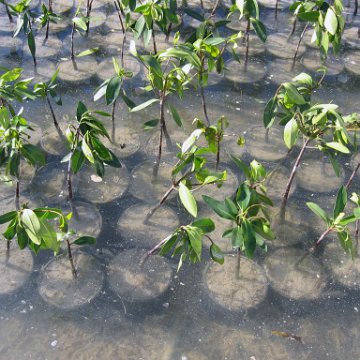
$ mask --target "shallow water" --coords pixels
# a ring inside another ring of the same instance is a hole
[[[25,280],[5,287],[12,275],[10,266],[0,287],[8,292],[0,291],[0,359],[97,359],[192,360],[211,359],[243,360],[360,359],[360,324],[359,260],[352,264],[331,246],[320,250],[311,258],[294,265],[308,247],[325,229],[306,207],[306,201],[314,201],[330,211],[337,187],[342,182],[327,167],[327,161],[310,150],[302,163],[290,199],[285,225],[276,225],[277,211],[273,211],[277,240],[268,244],[268,253],[257,252],[254,259],[257,265],[240,267],[241,276],[245,279],[246,291],[241,286],[241,278],[227,278],[238,271],[238,258],[229,258],[224,280],[219,265],[209,265],[208,246],[204,246],[203,263],[194,265],[187,264],[176,274],[177,259],[166,259],[166,273],[161,277],[161,264],[147,267],[144,274],[136,274],[137,264],[140,269],[140,253],[162,240],[171,226],[190,221],[175,195],[147,228],[142,220],[148,210],[171,184],[170,172],[175,153],[173,148],[166,149],[159,178],[153,180],[150,169],[156,157],[157,132],[142,130],[142,123],[158,116],[156,105],[140,113],[129,114],[125,105],[119,102],[117,106],[114,152],[118,154],[124,166],[116,175],[112,169],[102,181],[85,169],[74,179],[76,200],[91,203],[90,233],[98,234],[96,246],[82,249],[93,260],[81,262],[85,276],[78,279],[87,284],[85,297],[77,292],[75,297],[65,292],[72,287],[65,284],[54,290],[50,286],[51,298],[58,291],[67,298],[60,305],[55,301],[46,301],[44,294],[44,268],[53,257],[51,253],[41,253],[22,267],[14,269],[14,276]],[[229,118],[229,124],[220,161],[234,173],[233,184],[243,177],[228,158],[232,152],[246,161],[256,158],[276,174],[270,179],[272,197],[277,204],[299,148],[286,156],[280,130],[273,128],[274,138],[268,143],[257,127],[262,125],[262,111],[268,98],[273,95],[279,82],[286,81],[307,67],[313,71],[312,57],[300,58],[293,71],[287,54],[279,54],[279,46],[255,44],[248,75],[239,77],[232,61],[225,76],[212,76],[206,92],[209,116],[214,122],[223,114]],[[93,92],[103,79],[104,66],[118,50],[115,42],[101,40],[119,30],[111,3],[96,1],[96,12],[101,11],[109,20],[100,17],[91,29],[89,39],[75,39],[78,51],[101,45],[102,52],[79,62],[80,71],[74,81],[72,64],[68,62],[70,29],[59,25],[53,26],[57,53],[43,48],[39,52],[39,66],[35,72],[23,38],[18,41],[10,41],[12,27],[3,25],[8,21],[1,5],[0,10],[0,66],[24,66],[26,76],[34,76],[37,81],[49,78],[58,64],[65,70],[61,80],[62,107],[53,105],[61,125],[74,118],[77,101],[84,101],[88,106],[110,111],[102,102],[92,104]],[[40,141],[42,129],[47,137],[53,125],[46,103],[41,100],[24,104],[24,117],[39,126],[33,138],[48,150],[47,167],[38,170],[32,183],[23,186],[31,201],[66,207],[63,183],[65,175],[59,163],[66,150],[53,141]],[[358,110],[359,80],[352,71],[342,67],[325,78],[323,86],[314,96],[317,102],[336,102],[345,113]],[[174,96],[169,100],[177,109],[184,121],[185,131],[179,131],[168,112],[166,116],[170,134],[177,141],[184,141],[191,128],[191,122],[195,116],[202,117],[200,96],[190,89],[181,101]],[[270,33],[281,31],[287,34],[291,26],[286,10],[281,12],[275,24],[272,5],[264,0],[261,10]],[[127,85],[128,94],[138,103],[146,99],[139,87],[145,83],[143,68]],[[129,297],[130,286],[141,286],[155,271],[158,275],[145,296],[141,291]],[[9,211],[9,194],[13,189],[0,186],[1,211]],[[351,157],[342,156],[342,179],[349,178],[353,165]],[[57,5],[65,14],[64,23],[70,19],[72,1],[62,1],[63,6]],[[129,253],[117,282],[115,267],[120,263],[118,254]],[[345,50],[360,49],[352,36],[345,45]],[[255,292],[251,293],[254,269],[260,273]],[[44,187],[48,178],[57,179],[58,187]],[[237,147],[236,142],[240,134],[247,140],[245,147]],[[6,251],[1,251],[1,267],[8,266]],[[84,232],[84,223],[73,219],[76,230]],[[358,19],[348,19],[349,28],[360,25]],[[222,239],[217,242],[228,252],[231,246]],[[200,202],[200,213],[208,215],[210,211]],[[359,189],[360,179],[358,174],[351,189]],[[215,235],[220,236],[226,226],[218,220],[220,230]],[[343,270],[352,265],[351,279]],[[56,277],[52,261],[47,269]],[[319,163],[314,170],[308,168],[316,159]],[[333,242],[339,250],[337,239],[329,237],[328,242]],[[227,31],[238,25],[235,19]],[[196,22],[187,20],[188,26],[196,26]],[[105,119],[106,126],[111,129],[111,122]],[[233,299],[239,291],[240,302]],[[131,212],[137,212],[132,224]],[[313,50],[307,45],[305,53]],[[280,332],[292,335],[285,338]],[[291,339],[300,336],[301,342]],[[58,147],[51,152],[49,146]]]

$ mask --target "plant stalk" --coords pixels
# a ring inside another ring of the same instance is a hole
[[[116,101],[115,99],[112,105],[111,119],[112,121],[112,141],[115,142],[115,115],[116,105]]]
[[[67,245],[68,257],[71,265],[72,273],[74,278],[77,279],[77,272],[76,267],[75,267],[72,253],[71,249],[71,245],[69,239],[66,239]]]
[[[120,2],[121,1],[117,0],[115,1],[114,2],[115,8],[116,8],[121,26],[122,31],[123,35],[122,45],[121,50],[121,65],[123,69],[124,67],[124,48],[126,41],[127,36],[127,32],[124,25],[121,14],[121,9]]]
[[[12,23],[13,22],[13,18],[10,12],[7,4],[5,4],[5,6],[6,12],[10,22]]]
[[[355,6],[353,16],[356,16],[358,11],[358,0],[355,0]]]
[[[69,160],[67,172],[67,182],[68,196],[71,202],[72,199],[73,201],[73,197],[72,180],[71,161],[71,160],[72,155]]]
[[[155,32],[153,28],[152,30],[152,35],[153,43],[154,55],[158,54],[157,53],[157,47],[156,43]]]
[[[331,227],[329,228],[321,234],[321,235],[316,242],[310,249],[309,251],[312,252],[316,249],[328,234],[333,231],[333,227]]]
[[[347,191],[349,189],[357,172],[360,167],[360,162],[359,162],[353,171],[345,187],[346,187]]]
[[[76,26],[74,22],[73,23],[71,34],[71,58],[73,61],[75,57],[74,54],[74,42],[75,26]]]
[[[306,147],[311,140],[310,138],[306,138],[306,140],[305,140],[298,156],[292,169],[290,176],[288,180],[284,194],[283,193],[282,206],[284,206],[285,208],[288,198],[292,183],[296,174],[296,172],[301,160],[306,148]]]
[[[45,38],[45,42],[47,41],[49,34],[49,29],[50,21],[47,21],[46,31]],[[52,0],[48,0],[48,5],[50,13],[51,12],[53,12],[52,5]]]
[[[302,41],[306,31],[308,27],[308,23],[307,23],[304,28],[301,34],[298,42],[296,48],[295,53],[293,59],[293,64],[295,63],[297,56],[297,55],[301,42]]]
[[[58,133],[62,133],[62,132],[57,121],[54,110],[53,109],[53,108],[47,93],[46,92],[46,97],[47,103],[49,107],[53,121],[54,125],[58,132]]]
[[[250,26],[250,17],[247,21],[246,34],[245,32],[246,42],[246,46],[245,59],[244,66],[245,72],[247,69],[248,60],[249,54],[249,44]]]
[[[201,66],[199,76],[200,74],[200,79],[199,86],[202,103],[202,107],[205,119],[207,123],[207,126],[210,126],[210,122],[207,111],[207,108],[205,96],[203,84],[203,78],[204,66],[205,56],[203,55],[201,59]]]
[[[295,16],[293,23],[292,30],[290,34],[290,36],[294,35],[296,29],[297,21],[297,17]]]
[[[86,13],[87,20],[86,27],[86,34],[87,36],[89,32],[90,22],[90,12],[91,14],[93,0],[87,0]]]

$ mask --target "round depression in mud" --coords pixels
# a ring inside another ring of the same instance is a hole
[[[255,262],[242,256],[234,255],[227,255],[223,265],[212,262],[207,266],[204,277],[204,281],[207,292],[209,296],[216,304],[229,311],[238,311],[245,310],[258,306],[265,298],[267,293],[268,283],[265,273],[262,267]]]
[[[124,299],[130,302],[140,302],[154,300],[158,298],[162,295],[169,289],[172,280],[173,270],[168,261],[163,257],[156,255],[151,255],[144,260],[146,251],[138,249],[130,249],[122,252],[112,259],[108,268],[108,277],[110,285],[114,292]]]
[[[73,251],[74,264],[77,271],[77,277],[75,278],[72,272],[70,262],[66,254],[55,257],[51,260],[42,268],[39,283],[39,292],[44,301],[58,308],[66,310],[72,310],[88,303],[95,298],[102,288],[104,280],[104,273],[101,264],[91,255],[77,251]]]

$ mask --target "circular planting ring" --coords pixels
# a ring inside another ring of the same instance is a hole
[[[268,283],[263,269],[255,262],[249,259],[235,255],[227,255],[223,265],[212,262],[208,265],[205,272],[204,281],[208,294],[215,303],[225,309],[231,311],[237,311],[246,310],[255,307],[265,299],[267,293]]]
[[[103,287],[104,279],[104,273],[101,265],[93,256],[77,251],[73,251],[74,264],[77,270],[77,278],[74,278],[69,260],[66,254],[56,257],[49,261],[42,269],[39,284],[39,292],[44,301],[58,308],[66,310],[72,310],[88,303],[96,297]]]
[[[278,248],[265,259],[265,270],[273,288],[282,295],[290,299],[301,300],[314,300],[319,298],[327,283],[326,274],[318,260],[311,255],[302,250],[294,248]]]
[[[150,255],[142,264],[143,258],[146,253],[144,250],[136,249],[130,249],[122,252],[112,259],[108,267],[108,277],[110,285],[113,291],[122,298],[130,302],[140,302],[154,300],[164,294],[169,288],[172,281],[173,269],[167,260],[163,257],[156,255]]]

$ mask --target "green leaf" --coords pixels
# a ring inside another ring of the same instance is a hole
[[[119,96],[122,85],[122,80],[119,76],[116,76],[112,77],[106,88],[106,93],[105,97],[107,105],[113,104],[114,102]]]
[[[87,49],[81,52],[76,55],[77,58],[82,57],[96,53],[98,50],[99,52],[99,47],[95,47],[93,48]]]
[[[267,103],[264,110],[263,119],[263,123],[265,128],[269,128],[272,126],[275,119],[276,99],[276,97],[272,97]]]
[[[170,105],[170,109],[172,114],[172,116],[175,122],[179,127],[183,128],[183,124],[181,118],[176,109],[174,106]]]
[[[34,212],[30,209],[24,209],[21,214],[21,222],[24,227],[27,234],[31,240],[34,244],[39,245],[41,244],[41,226],[39,220]]]
[[[81,144],[81,148],[84,155],[90,163],[94,164],[94,156],[93,156],[91,148],[89,146],[86,141],[86,135],[82,140]]]
[[[96,244],[96,238],[89,236],[82,236],[78,238],[72,243],[74,244],[82,246],[83,245],[92,245]]]
[[[211,232],[215,230],[215,225],[212,219],[208,218],[203,218],[195,220],[191,225],[194,227],[197,227],[201,229],[203,233],[207,233]]]
[[[131,112],[135,112],[140,111],[146,108],[156,102],[157,102],[161,101],[159,99],[153,98],[137,106],[133,107],[130,111]]]
[[[86,31],[87,30],[87,26],[85,21],[81,18],[79,17],[75,17],[71,20],[76,24],[76,26],[82,30]]]
[[[311,76],[306,73],[300,73],[300,74],[293,78],[292,81],[293,82],[297,82],[305,84],[311,86],[313,85],[313,80]]]
[[[325,144],[326,146],[342,153],[349,154],[350,152],[350,151],[347,147],[340,143],[335,141],[333,142],[328,142]]]
[[[328,225],[331,223],[331,220],[328,215],[320,206],[315,203],[311,202],[307,202],[306,204],[309,208],[312,211],[318,216]]]
[[[202,238],[203,234],[200,228],[190,226],[186,226],[185,229],[189,237],[190,242],[191,246],[196,254],[197,258],[201,261],[202,243]]]
[[[12,211],[7,213],[6,213],[0,216],[0,224],[3,224],[8,222],[16,218],[17,214],[17,211]]]
[[[148,121],[143,124],[143,129],[146,130],[151,130],[158,125],[160,120],[158,119],[153,119]]]
[[[168,236],[167,239],[161,248],[159,252],[159,255],[163,256],[167,254],[175,244],[177,242],[178,238],[178,234],[176,233]]]
[[[25,249],[29,242],[29,237],[26,232],[22,227],[18,225],[16,228],[17,241],[20,249]]]
[[[329,7],[326,13],[325,19],[324,21],[324,25],[326,29],[331,35],[335,35],[337,31],[338,26],[338,22],[337,17],[335,13],[331,7]]]
[[[298,139],[298,127],[297,122],[295,118],[293,118],[285,125],[284,132],[284,141],[286,146],[290,149],[295,145]]]
[[[295,104],[300,105],[306,104],[306,102],[303,96],[300,94],[298,90],[293,84],[289,83],[284,83],[283,85],[286,91],[286,93],[290,101]]]
[[[231,220],[235,220],[236,218],[229,210],[225,203],[217,200],[205,195],[201,196],[205,202],[216,212],[220,217]]]
[[[28,44],[30,51],[33,57],[34,58],[35,58],[36,48],[36,46],[34,36],[32,31],[30,31],[27,36]]]
[[[231,240],[233,249],[234,248],[240,249],[243,245],[243,236],[241,227],[237,225],[237,226],[232,229]]]
[[[256,238],[254,230],[251,225],[248,221],[244,221],[242,225],[244,242],[245,248],[245,253],[247,257],[251,258],[253,255],[255,251],[256,247]]]
[[[257,35],[262,42],[266,42],[267,37],[266,28],[262,22],[256,19],[252,18],[251,19],[251,23]]]
[[[60,246],[60,242],[58,239],[57,234],[55,230],[50,224],[50,223],[45,220],[41,219],[39,219],[39,220],[41,227],[41,237],[43,240],[47,248],[53,250],[54,252],[58,252]]]
[[[344,211],[347,201],[347,193],[346,188],[342,185],[338,191],[337,195],[333,212],[333,215],[334,219],[342,212]]]
[[[87,112],[87,108],[83,102],[79,101],[77,106],[77,110],[76,117],[77,115],[77,119],[79,122],[83,114]]]
[[[310,11],[306,12],[299,12],[297,15],[297,17],[301,20],[312,22],[316,22],[318,20],[319,16],[319,11]]]
[[[183,182],[179,182],[179,196],[181,201],[185,208],[192,216],[196,218],[197,216],[197,204],[195,199],[191,192]]]
[[[224,262],[224,256],[220,248],[214,243],[212,243],[212,244],[210,247],[210,255],[213,261],[214,261],[220,264],[221,266]]]
[[[80,151],[77,147],[73,153],[71,157],[71,169],[74,174],[76,174],[82,167],[85,161],[85,157],[82,151]]]
[[[111,157],[111,159],[109,160],[104,160],[103,162],[108,165],[117,168],[122,168],[122,164],[121,163],[117,157],[112,151],[108,149],[109,153]]]
[[[183,7],[183,12],[190,16],[190,17],[194,17],[193,18],[202,22],[205,20],[203,16],[199,13],[189,8],[185,7],[184,9]]]
[[[45,154],[42,149],[37,146],[30,144],[24,144],[21,149],[22,154],[33,166],[38,165],[45,165],[46,161]]]

